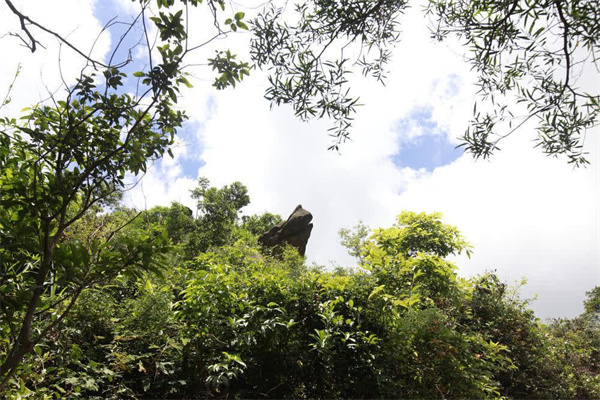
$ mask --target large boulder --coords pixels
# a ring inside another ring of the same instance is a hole
[[[299,254],[305,256],[306,246],[313,227],[312,220],[312,214],[298,205],[286,221],[284,221],[272,227],[270,230],[259,237],[259,243],[266,247],[275,247],[288,244],[298,249]]]

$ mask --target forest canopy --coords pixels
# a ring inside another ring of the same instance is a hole
[[[600,93],[592,78],[597,72],[600,28],[597,4],[593,1],[484,1],[438,0],[421,3],[404,0],[369,0],[297,2],[271,0],[248,8],[257,14],[250,16],[221,0],[204,3],[200,0],[131,0],[139,5],[139,11],[131,23],[110,19],[102,30],[112,29],[117,23],[127,25],[107,61],[92,58],[93,42],[88,48],[77,47],[52,27],[43,25],[19,11],[13,0],[4,0],[9,10],[20,23],[21,32],[9,32],[34,53],[46,38],[53,38],[88,61],[88,67],[121,73],[112,83],[138,77],[146,88],[160,89],[176,104],[180,85],[190,85],[186,75],[175,72],[198,65],[186,65],[185,58],[216,40],[225,41],[232,34],[247,31],[250,36],[250,59],[244,62],[228,49],[219,49],[207,63],[217,74],[212,85],[219,90],[237,86],[254,68],[266,69],[270,74],[265,96],[273,105],[291,104],[297,117],[303,120],[326,117],[334,121],[329,133],[334,139],[330,149],[337,149],[350,135],[360,93],[351,93],[348,76],[357,71],[384,84],[394,47],[402,40],[401,16],[411,7],[423,8],[424,19],[435,41],[457,38],[465,48],[462,56],[476,74],[478,94],[460,146],[475,157],[487,158],[500,148],[500,142],[529,124],[537,131],[536,145],[547,155],[563,156],[576,166],[588,164],[583,146],[586,134],[599,124]],[[126,69],[132,61],[131,53],[138,46],[159,50],[162,63],[149,50],[146,65],[150,70],[131,72]],[[188,36],[189,26],[198,22],[196,8],[210,14],[214,25],[206,28],[208,40]],[[125,49],[126,38],[133,38],[135,46]],[[591,73],[592,83],[586,80]]]
[[[356,267],[329,271],[317,265],[309,266],[292,246],[278,253],[258,245],[257,226],[280,219],[269,213],[240,218],[236,202],[225,196],[232,188],[245,189],[239,182],[217,189],[204,180],[198,189],[219,200],[219,207],[206,208],[195,217],[186,206],[155,207],[141,214],[115,203],[109,212],[97,208],[68,230],[59,249],[70,256],[57,259],[61,266],[45,285],[33,331],[37,333],[71,308],[61,325],[37,337],[33,348],[2,388],[9,398],[204,398],[209,397],[326,398],[457,398],[592,398],[600,395],[600,333],[597,290],[588,293],[584,314],[574,319],[541,323],[513,288],[503,284],[493,272],[465,280],[457,275],[457,267],[444,257],[471,249],[456,228],[443,223],[439,214],[402,213],[392,227],[373,230],[361,243]],[[17,332],[12,329],[24,312],[17,298],[26,298],[28,271],[4,275],[1,356],[8,356]],[[120,249],[135,240],[155,243],[146,263],[156,269],[144,269],[142,265],[121,268],[111,279],[82,288],[91,273],[101,269],[108,254],[118,258]],[[59,300],[72,290],[81,292],[74,306]],[[96,248],[106,234],[119,225],[113,241]],[[221,218],[223,209],[232,209],[231,219]],[[361,235],[361,229],[346,231],[346,236]]]

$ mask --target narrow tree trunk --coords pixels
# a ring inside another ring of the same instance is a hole
[[[12,375],[17,369],[25,355],[33,350],[34,343],[31,339],[31,334],[35,313],[44,290],[44,284],[50,269],[52,262],[52,255],[54,248],[50,235],[49,223],[47,225],[44,242],[42,258],[29,304],[21,326],[20,332],[16,342],[13,345],[6,359],[0,367],[0,390],[2,390]]]

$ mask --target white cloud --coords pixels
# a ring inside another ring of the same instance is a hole
[[[573,316],[579,312],[585,291],[598,283],[598,173],[595,147],[588,146],[594,154],[592,168],[574,170],[562,159],[547,158],[534,148],[526,132],[520,132],[490,161],[476,162],[467,154],[450,165],[436,169],[432,174],[394,166],[389,157],[398,151],[399,135],[392,129],[398,120],[405,117],[416,107],[432,107],[432,118],[453,140],[463,132],[470,115],[474,98],[473,74],[449,46],[432,45],[417,18],[407,15],[403,42],[399,45],[386,88],[358,78],[353,82],[353,92],[360,95],[365,106],[360,108],[351,141],[342,147],[342,155],[327,151],[330,140],[325,134],[329,122],[299,123],[287,108],[267,112],[268,105],[259,99],[262,81],[255,78],[236,90],[215,94],[216,110],[201,133],[205,146],[202,156],[206,164],[200,171],[219,186],[237,180],[247,184],[253,202],[248,212],[272,211],[287,216],[298,202],[313,213],[315,226],[307,251],[309,260],[326,265],[331,259],[342,265],[352,262],[338,243],[337,231],[363,220],[371,226],[389,226],[402,209],[444,212],[446,222],[457,225],[475,246],[474,259],[458,258],[461,275],[471,275],[495,268],[504,279],[513,281],[527,275],[530,283],[522,292],[527,296],[537,291],[540,300],[533,305],[540,316]]]
[[[538,293],[540,299],[533,305],[542,317],[573,316],[581,311],[584,292],[599,284],[598,229],[598,184],[597,139],[588,146],[594,152],[593,167],[575,170],[562,159],[548,158],[532,147],[532,143],[526,139],[523,132],[489,161],[474,161],[467,154],[450,165],[436,169],[432,174],[411,184],[399,199],[403,208],[418,211],[442,211],[447,222],[458,226],[475,248],[472,260],[460,256],[457,261],[462,276],[480,273],[487,269],[495,269],[502,278],[512,282],[524,276],[530,281],[521,292],[528,298]]]
[[[0,6],[0,23],[2,34],[0,42],[0,96],[3,100],[19,64],[21,65],[21,72],[15,83],[11,94],[12,102],[0,112],[5,115],[15,115],[23,108],[49,98],[49,91],[60,97],[65,92],[60,75],[61,71],[67,85],[74,83],[85,63],[82,57],[64,45],[60,46],[56,38],[30,25],[31,34],[45,47],[38,45],[35,54],[20,44],[19,39],[5,34],[11,32],[26,37],[20,27],[19,20],[3,2]],[[87,53],[92,50],[91,46],[103,27],[93,15],[95,1],[61,0],[59,8],[56,2],[43,0],[31,0],[16,3],[16,7],[25,15],[37,22],[54,30],[74,45]],[[103,59],[109,50],[110,36],[106,31],[98,40],[91,54],[96,59]]]
[[[192,209],[195,209],[195,204],[189,195],[189,191],[195,187],[195,179],[177,176],[180,171],[179,165],[172,168],[163,169],[159,166],[150,166],[146,175],[137,180],[137,185],[132,189],[125,193],[123,199],[125,203],[142,210],[151,208],[160,205],[169,206],[171,202],[178,202],[187,206]]]

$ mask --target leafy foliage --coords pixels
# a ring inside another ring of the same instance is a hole
[[[279,215],[266,212],[261,215],[243,216],[242,219],[242,228],[243,228],[253,234],[258,236],[266,232],[274,226],[282,222],[283,220],[280,215]]]
[[[344,54],[344,48],[355,42],[364,53],[359,62],[365,74],[372,74],[378,81],[384,78],[384,67],[390,56],[389,48],[398,38],[395,18],[407,5],[406,0],[380,1],[317,1],[296,4],[294,13],[297,17],[291,26],[285,21],[284,10],[271,5],[252,22],[253,39],[251,45],[252,57],[257,66],[269,68],[272,73],[269,78],[270,85],[264,96],[274,104],[292,104],[296,115],[304,120],[316,117],[321,118],[326,115],[336,121],[331,130],[336,142],[329,148],[336,149],[347,138],[358,99],[350,96],[347,77],[351,67],[349,60]]]
[[[370,233],[370,230],[361,220],[352,230],[344,228],[340,229],[338,233],[341,239],[341,244],[348,249],[348,254],[356,258],[360,259],[361,255],[362,249]]]
[[[193,257],[199,253],[207,251],[212,246],[222,246],[234,238],[234,231],[238,221],[240,210],[248,204],[250,200],[245,186],[239,182],[235,182],[222,188],[210,187],[207,178],[200,178],[198,188],[191,190],[192,198],[197,199],[197,210],[199,214],[196,224],[198,228],[188,239],[188,253]]]
[[[50,94],[50,101],[24,110],[21,119],[0,118],[0,237],[1,307],[8,332],[0,346],[0,389],[6,385],[25,357],[66,318],[85,289],[107,284],[123,275],[140,275],[146,272],[160,273],[163,266],[161,259],[168,247],[168,232],[157,230],[123,236],[123,229],[139,216],[129,214],[130,220],[104,216],[118,194],[127,188],[126,175],[136,176],[146,172],[148,163],[168,153],[175,134],[186,118],[185,112],[175,109],[181,86],[191,86],[182,70],[184,57],[199,46],[189,46],[184,10],[172,11],[173,1],[158,1],[159,12],[147,21],[155,24],[161,41],[156,46],[159,57],[153,56],[153,47],[148,38],[145,15],[150,2],[139,1],[139,14],[130,24],[125,36],[138,28],[145,33],[149,70],[124,73],[128,61],[112,63],[124,38],[119,41],[106,63],[91,58],[64,38],[21,13],[9,0],[5,1],[12,13],[20,19],[23,32],[22,42],[34,52],[39,42],[32,30],[39,29],[74,50],[88,61],[74,85],[66,85],[63,99]],[[218,63],[218,71],[235,69],[237,76],[224,82],[222,87],[234,84],[247,74],[247,64],[233,62],[234,56],[228,53],[228,57]],[[130,80],[138,81],[136,95],[124,93],[123,87]],[[207,6],[216,20],[216,3],[224,10],[224,2],[211,2]],[[234,17],[243,28],[243,14]],[[84,221],[95,228],[91,231],[81,225]],[[197,6],[202,2],[193,0],[185,5]],[[171,225],[171,234],[177,228]]]
[[[537,120],[537,144],[547,155],[565,155],[570,163],[579,165],[588,163],[583,148],[585,132],[598,124],[600,109],[600,94],[578,86],[578,80],[584,67],[593,69],[598,67],[600,28],[597,3],[588,1],[500,1],[434,0],[427,3],[425,13],[431,21],[432,37],[440,41],[450,36],[458,36],[466,46],[464,56],[478,74],[479,97],[474,107],[474,115],[462,139],[462,146],[476,157],[488,157],[499,148],[499,142],[531,119]],[[253,23],[252,58],[259,67],[272,71],[265,97],[274,104],[292,104],[296,115],[303,119],[327,116],[336,121],[331,130],[335,140],[330,148],[336,149],[349,135],[352,118],[358,98],[350,95],[347,75],[357,68],[383,82],[392,47],[399,41],[398,17],[410,4],[406,0],[322,1],[299,3],[291,13],[275,6],[267,7]]]
[[[405,212],[393,227],[375,230],[361,245],[360,269],[330,271],[304,265],[304,260],[291,246],[278,257],[262,253],[254,234],[243,226],[254,228],[262,221],[280,219],[270,214],[247,217],[237,223],[229,243],[216,245],[185,262],[178,244],[172,247],[165,261],[170,266],[161,274],[121,275],[109,284],[84,291],[61,329],[42,339],[20,369],[29,380],[9,386],[8,397],[48,395],[57,398],[192,398],[223,397],[314,398],[318,397],[397,398],[533,398],[596,397],[598,393],[598,323],[588,312],[573,320],[556,321],[547,326],[540,323],[515,294],[492,273],[464,281],[455,274],[456,267],[442,257],[469,248],[455,228],[441,223],[439,214],[418,214]],[[149,211],[146,221],[140,217],[123,229],[123,235],[134,236],[156,231],[171,232],[171,240],[182,237],[180,231],[166,228],[174,221],[195,221],[186,208],[174,203],[170,208],[158,207]],[[105,216],[105,226],[127,217],[132,211],[120,208]],[[83,240],[88,222],[71,234]],[[211,190],[211,194],[224,193],[237,185]],[[188,236],[201,225],[185,225]],[[222,195],[219,201],[227,205],[230,199]]]
[[[457,34],[472,51],[468,58],[479,77],[479,91],[483,105],[491,104],[491,111],[483,112],[474,109],[474,118],[463,139],[463,146],[477,156],[487,157],[498,148],[497,143],[531,118],[537,118],[538,146],[549,155],[565,154],[571,163],[578,165],[588,163],[582,150],[585,130],[595,125],[600,111],[600,95],[587,92],[577,86],[577,77],[580,73],[582,63],[597,64],[598,60],[594,54],[599,50],[600,31],[598,8],[590,2],[564,1],[542,1],[524,2],[518,1],[431,1],[428,11],[437,17],[438,23],[434,36],[440,40],[450,34]],[[526,106],[526,115],[516,117],[517,110],[509,104],[515,99]],[[501,124],[505,121],[511,121],[507,127]]]

